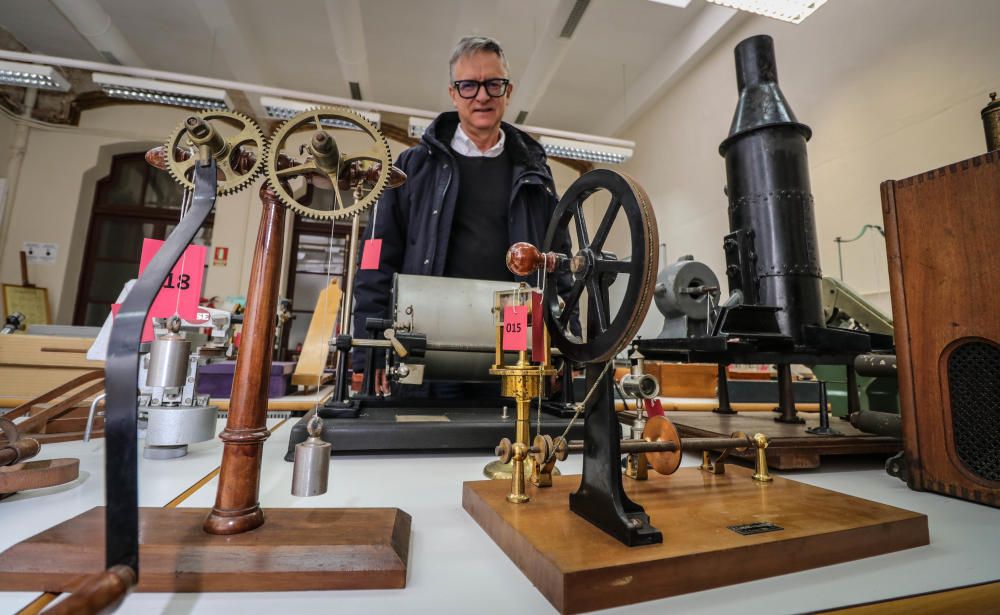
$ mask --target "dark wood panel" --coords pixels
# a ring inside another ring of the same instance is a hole
[[[1000,481],[987,479],[972,472],[957,454],[947,371],[947,357],[957,345],[967,341],[983,340],[1000,345],[1000,306],[995,295],[1000,284],[1000,261],[994,253],[1000,232],[1000,154],[993,152],[905,179],[884,182],[881,187],[896,338],[902,417],[910,487],[930,490],[1000,507]],[[1000,407],[984,408],[982,429],[1000,430]],[[994,441],[979,454],[1000,456],[1000,442]]]

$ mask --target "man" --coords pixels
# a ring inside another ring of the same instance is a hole
[[[396,164],[409,178],[403,186],[384,193],[372,214],[376,225],[363,236],[383,239],[378,270],[359,270],[355,284],[354,336],[366,337],[365,323],[368,317],[389,318],[392,275],[398,273],[514,281],[504,262],[508,246],[519,240],[541,245],[558,197],[542,147],[527,134],[502,121],[513,89],[504,52],[496,40],[475,35],[460,40],[451,55],[449,92],[455,111],[442,113],[429,125],[420,142],[402,153]],[[354,353],[355,374],[363,368],[362,353]],[[561,239],[569,245],[568,235]]]

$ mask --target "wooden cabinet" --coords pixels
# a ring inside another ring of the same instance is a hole
[[[909,485],[916,490],[926,490],[1000,507],[1000,253],[1000,152],[993,152],[901,180],[883,182],[881,189],[885,225],[899,371],[900,397]]]

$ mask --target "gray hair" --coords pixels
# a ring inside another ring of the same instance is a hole
[[[461,39],[454,48],[449,63],[449,71],[450,81],[454,81],[454,67],[459,58],[471,56],[479,52],[489,52],[494,53],[499,56],[504,70],[509,74],[509,68],[507,60],[499,42],[492,38],[484,36],[466,36]]]

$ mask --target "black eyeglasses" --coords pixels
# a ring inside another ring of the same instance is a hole
[[[489,79],[484,81],[470,80],[455,80],[452,84],[460,97],[464,99],[472,99],[477,96],[481,87],[485,87],[486,92],[489,96],[494,98],[504,96],[508,89],[510,81],[507,79]]]

